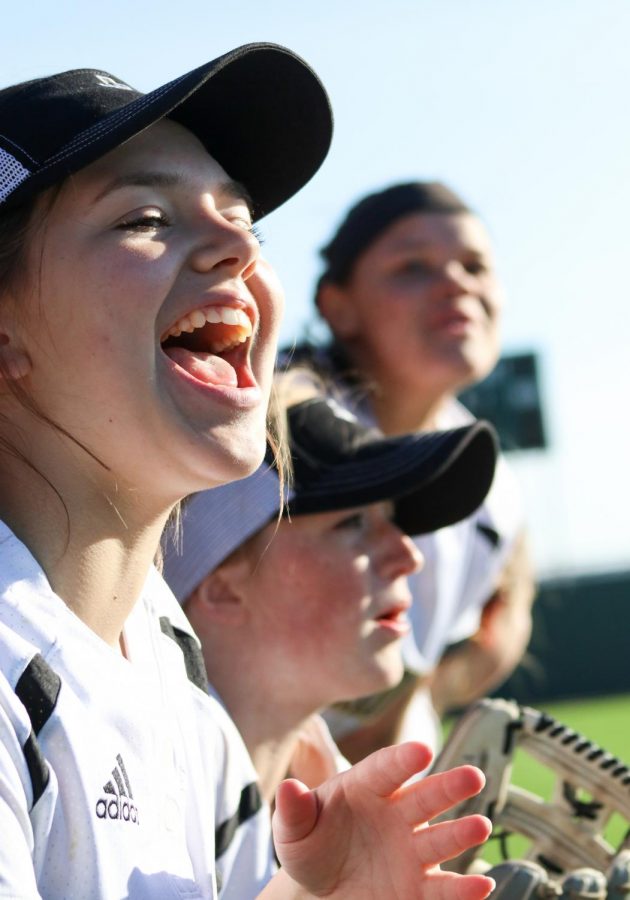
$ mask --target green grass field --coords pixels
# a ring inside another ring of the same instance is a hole
[[[539,708],[586,737],[630,765],[630,695],[619,696],[558,703],[541,704]],[[546,799],[550,798],[555,779],[551,772],[525,753],[517,750],[512,778],[512,782]],[[613,843],[618,843],[624,835],[629,824],[616,815],[611,818],[605,836]],[[502,859],[499,843],[491,840],[479,855],[493,864]],[[507,843],[509,856],[515,858],[523,855],[527,847],[527,840],[512,836]]]

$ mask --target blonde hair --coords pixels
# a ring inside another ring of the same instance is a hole
[[[272,387],[267,422],[267,442],[272,451],[278,476],[279,503],[276,517],[249,536],[216,566],[216,570],[236,559],[248,559],[251,568],[255,569],[277,531],[282,521],[285,508],[284,498],[291,486],[292,474],[292,467],[287,419],[287,411],[291,406],[322,394],[323,385],[314,373],[306,367],[297,367],[288,371],[276,373]],[[258,547],[261,534],[270,524],[274,526],[271,535],[262,548]]]
[[[276,524],[277,529],[282,517],[285,497],[291,483],[291,463],[286,416],[287,404],[291,405],[289,398],[293,392],[287,393],[288,382],[283,379],[275,379],[271,390],[269,406],[267,414],[267,426],[266,433],[267,443],[273,455],[273,460],[278,476],[279,503]],[[162,535],[162,540],[154,561],[158,569],[162,572],[165,548],[170,543],[177,551],[181,552],[183,531],[182,522],[182,512],[186,507],[187,498],[173,507]],[[257,532],[230,553],[223,562],[231,559],[251,543],[256,536]]]

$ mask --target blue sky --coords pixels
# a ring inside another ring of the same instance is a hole
[[[630,4],[625,0],[536,0],[516,5],[500,0],[345,0],[240,2],[112,0],[96,3],[31,0],[29,4],[6,3],[0,35],[1,85],[43,74],[83,66],[107,69],[141,89],[150,89],[239,44],[266,39],[287,45],[311,63],[330,91],[337,121],[333,148],[321,171],[301,194],[262,224],[266,253],[279,271],[288,294],[283,338],[292,341],[311,316],[311,287],[317,272],[317,252],[349,203],[365,192],[396,180],[439,177],[457,188],[480,213],[493,234],[508,300],[504,323],[505,350],[536,350],[541,356],[546,420],[551,439],[550,451],[522,453],[513,460],[524,489],[536,559],[542,572],[629,567],[630,556],[626,510],[630,509],[630,427],[626,419],[630,389],[630,284],[628,263],[630,242]]]

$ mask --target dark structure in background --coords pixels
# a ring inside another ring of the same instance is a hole
[[[544,449],[547,445],[542,412],[538,358],[533,352],[502,357],[491,374],[483,381],[462,393],[459,397],[463,403],[476,417],[490,420],[498,430],[504,451],[517,450]]]
[[[516,699],[520,702],[536,706],[545,701],[630,692],[630,650],[628,642],[628,623],[630,619],[630,570],[551,579],[541,583],[534,609],[533,634],[526,657],[508,681],[495,692],[497,696]]]
[[[630,616],[630,570],[549,579],[540,583],[534,614],[533,634],[527,655],[512,677],[496,691],[496,695],[535,705],[545,701],[619,693],[630,693],[630,647],[628,639]],[[478,417],[490,420],[498,430],[505,452],[547,448],[547,440],[542,409],[538,358],[533,352],[503,357],[489,377],[460,396],[463,403]]]

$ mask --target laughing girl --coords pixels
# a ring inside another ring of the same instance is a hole
[[[21,84],[0,91],[0,516],[0,895],[16,898],[215,898],[215,822],[223,782],[233,762],[223,736],[231,726],[196,683],[197,644],[152,562],[162,530],[174,506],[187,494],[243,477],[256,467],[264,454],[267,406],[281,305],[278,283],[260,255],[252,223],[290,197],[313,175],[326,154],[332,128],[327,96],[313,72],[289,50],[265,44],[242,47],[144,96],[106,72],[83,69]],[[412,744],[373,757],[312,793],[296,781],[285,782],[278,793],[275,837],[283,868],[264,891],[263,897],[485,897],[490,881],[441,873],[434,865],[487,835],[488,825],[479,816],[417,835],[414,827],[482,784],[482,775],[453,772],[432,794],[400,786],[426,759],[423,746]]]

